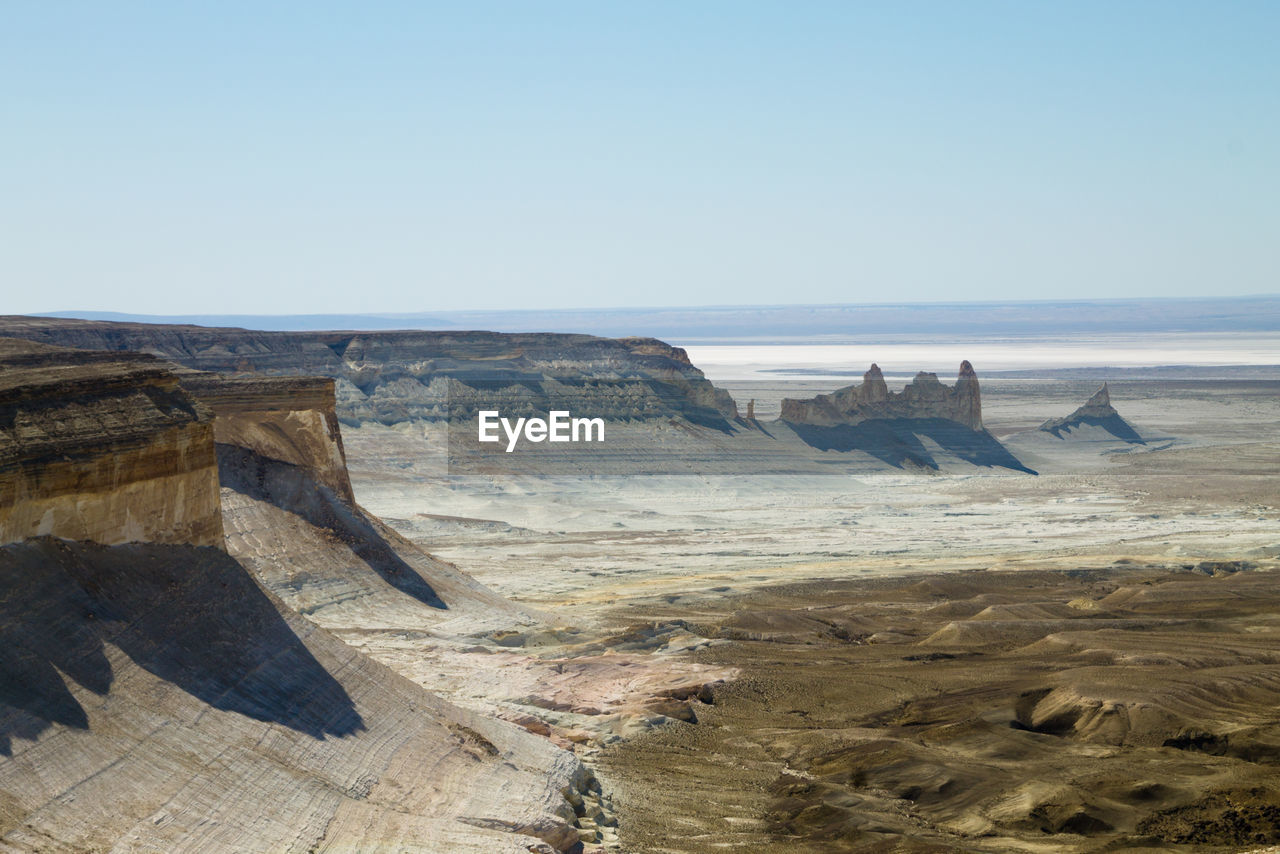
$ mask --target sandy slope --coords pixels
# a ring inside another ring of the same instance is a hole
[[[445,703],[301,618],[259,587],[241,565],[218,549],[151,545],[101,547],[46,540],[5,547],[0,562],[5,578],[6,669],[25,676],[3,685],[4,760],[0,762],[4,850],[83,851],[367,851],[393,844],[400,851],[525,851],[546,841],[563,848],[577,839],[562,791],[581,775],[575,760],[544,741]]]
[[[577,798],[566,817],[578,825],[573,840],[610,841],[610,810],[574,754],[688,714],[689,703],[707,684],[733,675],[733,671],[683,660],[678,654],[707,641],[671,627],[603,632],[576,624],[569,614],[554,616],[514,604],[425,552],[315,480],[311,470],[264,459],[239,447],[218,447],[228,550],[270,591],[306,619],[435,694],[491,718],[490,727],[505,727],[513,749],[502,758],[516,765],[500,800],[515,812],[566,809],[561,789]],[[522,779],[540,768],[546,779]],[[591,809],[601,811],[595,822],[587,817]],[[470,791],[471,783],[454,784]]]

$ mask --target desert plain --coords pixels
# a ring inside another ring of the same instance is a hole
[[[499,593],[546,615],[567,631],[515,639],[512,648],[572,675],[574,700],[539,712],[595,770],[609,807],[584,824],[587,843],[628,852],[1245,850],[1280,841],[1280,609],[1274,574],[1280,562],[1280,378],[1223,369],[1218,376],[1133,377],[1110,382],[1111,403],[1146,441],[1138,446],[1086,428],[1062,439],[1036,429],[1045,419],[1068,414],[1099,387],[1096,376],[983,378],[985,426],[1037,474],[945,464],[939,472],[842,469],[816,474],[542,475],[442,473],[443,453],[431,435],[370,425],[345,431],[353,485],[364,508]],[[751,378],[721,383],[768,417],[783,396],[829,391],[845,380]],[[616,714],[647,685],[689,702],[657,721]],[[454,700],[485,705],[465,668],[441,654],[436,685],[451,682]],[[712,688],[696,696],[668,686],[707,680]]]
[[[7,640],[0,726],[0,847],[11,850],[552,852],[582,854],[742,851],[1248,851],[1280,842],[1280,659],[1274,578],[1280,559],[1280,355],[1247,341],[1217,365],[1019,365],[1026,341],[974,366],[960,345],[915,370],[889,346],[885,366],[797,359],[698,368],[684,348],[653,338],[423,330],[282,332],[4,317],[0,506]],[[515,416],[566,408],[605,419],[605,441],[582,447],[535,445],[512,454],[475,442],[475,412],[497,405]]]

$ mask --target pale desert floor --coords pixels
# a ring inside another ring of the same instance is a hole
[[[572,608],[576,615],[639,597],[723,593],[782,580],[892,574],[972,567],[1011,567],[1063,560],[1107,563],[1119,555],[1185,558],[1280,556],[1280,489],[1273,478],[1280,432],[1280,382],[1117,383],[1111,388],[1114,404],[1151,442],[1131,449],[1118,442],[1060,441],[1033,428],[1045,419],[1069,413],[1095,389],[1095,383],[1006,381],[984,383],[984,416],[989,429],[1042,475],[1035,477],[998,469],[970,469],[932,476],[893,470],[845,475],[509,476],[441,476],[431,461],[436,449],[419,437],[385,427],[348,428],[344,433],[357,499],[406,536],[505,595],[544,608]],[[783,391],[796,394],[794,383],[733,389],[740,399],[753,391],[766,407]],[[805,393],[832,384],[805,384]]]
[[[890,470],[795,476],[448,476],[431,432],[370,426],[343,429],[357,500],[404,535],[488,586],[575,631],[516,640],[555,672],[522,671],[541,686],[505,689],[498,655],[479,678],[468,650],[425,653],[421,644],[383,650],[384,658],[427,657],[399,668],[480,709],[502,694],[506,717],[521,714],[519,691],[557,698],[535,713],[596,768],[622,826],[593,837],[610,851],[931,850],[1005,850],[1092,850],[1103,844],[1162,850],[1241,850],[1243,843],[1265,843],[1280,796],[1259,784],[1270,772],[1253,767],[1276,740],[1267,711],[1280,705],[1269,647],[1236,642],[1276,628],[1249,608],[1219,609],[1211,622],[1197,616],[1197,602],[1226,594],[1246,603],[1253,581],[1201,590],[1205,562],[1243,562],[1248,579],[1270,577],[1280,560],[1280,381],[1122,381],[1111,384],[1113,404],[1150,442],[1136,447],[1092,435],[1061,441],[1034,429],[1042,420],[1068,414],[1097,388],[1097,382],[993,380],[983,382],[985,424],[1040,476],[953,466],[936,475]],[[1161,645],[1177,645],[1196,662],[1258,668],[1240,686],[1204,685],[1207,692],[1253,692],[1232,711],[1214,707],[1210,730],[1252,725],[1243,756],[1227,756],[1206,777],[1185,750],[1220,744],[1188,723],[1197,719],[1163,693],[1163,677],[1108,676],[1148,692],[1122,700],[1045,674],[1044,657],[1067,649],[1073,667],[1154,661]],[[684,682],[727,676],[712,705],[656,729],[617,726],[600,739],[599,712],[627,691],[671,690],[658,675]],[[1079,708],[1179,708],[1156,721],[1135,722],[1117,741],[1111,728],[1073,732],[1062,762],[1044,760],[1059,732],[1054,702],[1080,717]],[[767,418],[782,396],[807,396],[848,382],[747,380],[729,386],[741,403],[756,397],[758,417]],[[1076,616],[1104,619],[1089,630],[1156,630],[1146,646],[1107,636],[1058,648],[1053,638]],[[865,753],[886,737],[898,776],[868,784]],[[1110,750],[1127,788],[1096,799],[1097,759]],[[1217,816],[1233,809],[1254,816],[1237,835],[1213,835]],[[1133,602],[1132,587],[1172,581],[1173,601]],[[953,726],[979,730],[947,762],[939,758]],[[1057,686],[1041,733],[1036,703],[1018,697]],[[1019,723],[1018,702],[1032,735],[1010,747],[1004,734]],[[950,699],[910,714],[889,714],[937,694]],[[814,629],[804,613],[823,606],[839,613]],[[1150,775],[1198,780],[1149,790]],[[901,727],[944,726],[927,737]],[[881,674],[865,684],[840,679],[873,672]],[[974,790],[972,803],[954,795],[956,785]],[[947,796],[916,791],[922,778]],[[1025,773],[1026,787],[996,785]],[[1150,747],[1159,755],[1135,759],[1129,752]],[[1000,676],[993,694],[982,686],[991,673]],[[1115,599],[1094,611],[1079,601]],[[930,843],[904,847],[913,835]]]

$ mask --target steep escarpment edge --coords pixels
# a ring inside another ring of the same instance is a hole
[[[373,422],[391,425],[406,421],[468,418],[477,410],[499,406],[512,416],[533,415],[554,408],[569,408],[583,416],[625,420],[681,418],[698,425],[731,431],[740,421],[733,397],[710,383],[682,349],[652,338],[603,338],[584,334],[405,331],[264,332],[248,330],[7,316],[0,318],[0,334],[66,347],[149,352],[195,370],[258,375],[318,375],[336,379],[338,415],[349,423]]]
[[[223,547],[212,414],[181,387],[178,377],[154,356],[131,353],[86,353],[5,340],[0,343],[0,544],[44,535],[109,544],[143,541]]]
[[[214,436],[217,444],[244,448],[265,458],[302,467],[345,502],[354,504],[335,402],[334,380],[324,377],[231,377],[210,373],[183,374],[181,385],[214,414]]]
[[[314,579],[377,592],[368,600],[408,602],[417,615],[503,607],[501,598],[393,538],[351,501],[330,379],[274,377],[250,381],[181,373],[150,355],[71,350],[0,340],[0,588],[0,752],[14,757],[0,764],[0,847],[17,850],[95,850],[115,844],[152,850],[255,851],[345,849],[481,852],[567,851],[579,846],[574,811],[564,794],[586,788],[587,774],[576,757],[515,726],[457,707],[375,663],[275,597],[244,554],[224,550],[224,503],[237,486],[271,500],[323,493],[329,514],[312,522],[291,505],[275,514],[298,528],[282,530],[265,559],[320,576],[293,534],[344,553],[348,576]],[[260,478],[230,487],[219,478],[229,450],[251,460]],[[432,604],[413,600],[418,588],[434,591]]]

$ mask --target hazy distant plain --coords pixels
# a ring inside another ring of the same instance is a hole
[[[918,336],[879,337],[866,343],[694,344],[685,346],[692,360],[714,382],[768,378],[784,371],[793,378],[828,376],[831,370],[848,370],[857,376],[875,361],[886,374],[911,375],[920,370],[936,372],[942,379],[956,374],[961,361],[968,359],[979,373],[1089,367],[1138,367],[1180,365],[1219,366],[1280,365],[1280,333],[1183,332],[1136,335],[1063,334],[1043,337],[955,337],[924,339]]]

